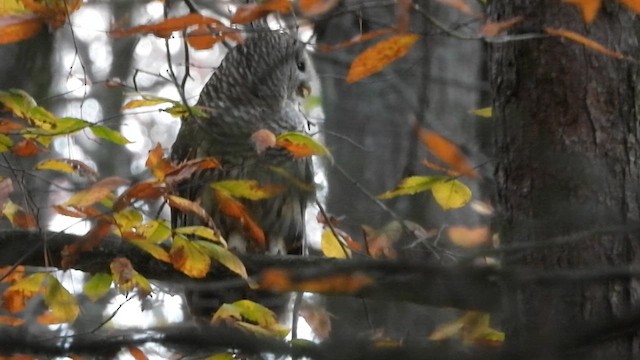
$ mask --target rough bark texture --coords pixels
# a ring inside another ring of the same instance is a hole
[[[501,226],[504,242],[508,244],[542,240],[548,237],[611,225],[630,224],[638,221],[640,201],[640,148],[638,67],[633,62],[617,60],[595,52],[573,42],[554,38],[499,44],[492,47],[491,69],[492,85],[495,95],[494,110],[496,137],[496,179],[498,186],[498,202],[504,215]],[[638,305],[638,285],[632,281],[612,281],[605,285],[579,284],[546,290],[541,286],[520,287],[508,300],[509,310],[506,319],[507,342],[513,346],[524,346],[549,330],[573,331],[578,321],[607,321],[622,317]],[[490,8],[491,20],[505,20],[522,14],[527,20],[518,30],[525,32],[543,32],[544,27],[565,28],[578,32],[612,49],[638,58],[640,51],[638,40],[640,21],[619,3],[606,2],[594,23],[588,26],[583,23],[576,7],[556,1],[504,0],[493,2]],[[533,269],[548,271],[571,268],[602,269],[606,267],[637,263],[640,253],[637,233],[626,236],[594,236],[576,245],[528,252],[520,256],[505,258],[505,266],[527,266]],[[634,359],[640,357],[637,334],[620,338],[598,346],[585,354],[577,354],[576,358],[603,359]]]

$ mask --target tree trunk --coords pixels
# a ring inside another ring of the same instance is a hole
[[[491,51],[491,75],[494,94],[494,116],[496,136],[496,173],[498,203],[503,215],[501,225],[503,241],[506,246],[615,225],[637,224],[640,204],[640,129],[638,125],[640,105],[637,64],[606,56],[573,42],[555,37],[494,45]],[[517,290],[509,297],[506,318],[507,344],[519,348],[530,347],[543,336],[569,334],[583,322],[604,323],[622,317],[638,305],[638,285],[631,281],[617,281],[601,284],[579,284],[554,288],[528,285]],[[492,20],[505,20],[522,14],[526,20],[519,29],[524,32],[543,32],[545,27],[564,28],[583,34],[609,48],[637,58],[640,54],[639,41],[640,21],[619,3],[607,2],[592,25],[585,26],[576,7],[556,1],[502,0],[491,2],[490,15]],[[640,253],[636,232],[625,235],[589,235],[580,243],[536,250],[504,259],[505,266],[522,266],[549,273],[555,270],[571,268],[603,269],[607,267],[637,263]],[[640,357],[637,333],[618,337],[592,347],[587,354],[546,354],[545,358],[634,359]]]

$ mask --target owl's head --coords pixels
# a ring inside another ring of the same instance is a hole
[[[293,35],[276,31],[264,31],[247,38],[245,42],[232,50],[225,58],[218,71],[235,77],[234,84],[257,98],[269,101],[298,100],[310,93],[310,83],[313,77],[313,71],[308,57],[304,49],[304,44]]]

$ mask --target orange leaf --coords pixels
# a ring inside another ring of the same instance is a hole
[[[25,320],[18,318],[4,315],[0,315],[0,324],[4,325],[13,326],[18,326],[22,325],[25,321]]]
[[[482,27],[480,32],[482,36],[487,37],[494,37],[510,29],[515,25],[520,22],[524,20],[524,16],[519,16],[503,21],[495,22],[487,21]]]
[[[584,21],[588,24],[592,22],[596,17],[601,6],[601,0],[562,0],[565,2],[572,4],[576,6],[581,10]]]
[[[45,291],[44,290],[43,281],[48,274],[44,273],[36,273],[15,282],[15,283],[5,290],[2,297],[2,306],[6,309],[13,313],[23,310],[26,306],[27,301],[36,295]]]
[[[24,139],[13,146],[11,150],[14,154],[19,156],[26,157],[34,156],[44,151],[42,148],[38,147],[34,140]]]
[[[366,239],[367,251],[372,258],[378,258],[397,259],[397,253],[393,245],[400,239],[402,233],[402,226],[398,221],[394,221],[384,226],[381,230],[377,230],[367,225],[362,225],[362,229]]]
[[[283,14],[289,13],[292,8],[291,2],[288,0],[267,0],[259,4],[250,4],[242,5],[237,8],[236,13],[231,17],[231,22],[237,24],[243,24],[248,23],[263,17],[273,12],[277,12]]]
[[[117,177],[108,177],[94,184],[90,187],[75,194],[66,202],[61,205],[66,206],[87,207],[105,199],[114,190],[123,185],[129,184],[129,181],[123,178]]]
[[[214,35],[208,26],[201,24],[195,29],[187,33],[187,41],[190,46],[194,49],[199,50],[209,49],[213,47],[216,43],[224,39],[224,36]]]
[[[278,268],[264,270],[261,275],[260,282],[260,288],[274,292],[304,291],[322,293],[331,293],[348,294],[355,293],[368,286],[374,284],[373,279],[366,275],[358,272],[351,274],[334,274],[321,278],[310,280],[295,281],[291,278],[292,272]]]
[[[37,35],[42,30],[44,23],[41,17],[33,15],[27,15],[23,16],[18,16],[0,17],[0,45],[3,45],[17,42],[28,39]]]
[[[14,227],[24,229],[34,229],[38,227],[37,221],[33,214],[26,212],[23,208],[9,200],[10,199],[6,199],[2,208],[2,213],[11,223]]]
[[[489,242],[491,235],[489,228],[485,226],[481,227],[470,228],[463,226],[450,226],[447,230],[448,237],[451,242],[461,247],[468,248],[477,247]]]
[[[13,134],[15,133],[19,130],[23,128],[23,126],[14,122],[10,121],[6,119],[0,119],[0,134]]]
[[[432,131],[420,128],[418,131],[418,135],[420,139],[430,152],[439,159],[449,166],[455,171],[471,178],[477,178],[478,175],[475,169],[470,166],[461,150],[451,141]]]
[[[328,52],[334,50],[347,48],[352,46],[372,39],[378,37],[394,32],[394,29],[390,28],[384,28],[382,29],[378,29],[367,33],[361,34],[354,36],[351,40],[341,43],[334,45],[323,44],[319,44],[319,49],[324,52]]]
[[[159,142],[153,149],[149,151],[149,155],[147,160],[145,166],[150,169],[153,174],[157,179],[162,181],[166,174],[174,170],[175,166],[168,160],[164,156],[164,152]]]
[[[312,17],[324,14],[326,13],[336,6],[341,0],[299,0],[297,5],[303,15],[307,17]]]
[[[388,65],[394,61],[406,55],[413,45],[420,37],[415,34],[400,34],[379,42],[367,49],[356,58],[352,63],[348,73],[346,81],[350,84],[365,78],[382,70]]]
[[[240,220],[244,229],[255,243],[260,249],[266,249],[266,239],[263,231],[255,222],[246,211],[245,206],[239,201],[228,195],[224,192],[216,189],[214,189],[214,194],[218,202],[221,212],[226,215]]]
[[[637,14],[640,14],[640,1],[638,0],[619,0],[620,2],[621,3],[626,6]]]
[[[129,259],[123,257],[119,257],[112,260],[110,264],[110,269],[113,276],[113,282],[118,285],[123,285],[128,283],[132,281],[134,276],[135,271]]]
[[[12,283],[24,278],[25,274],[25,267],[22,265],[18,265],[15,269],[11,266],[0,268],[0,283]]]
[[[104,221],[99,221],[88,233],[83,236],[75,243],[65,246],[61,252],[62,261],[60,266],[64,269],[68,269],[75,263],[81,252],[85,252],[93,250],[96,247],[110,234],[111,224]]]
[[[169,18],[159,23],[139,26],[127,29],[115,29],[110,32],[110,35],[114,37],[120,37],[132,35],[132,34],[153,33],[157,36],[167,38],[172,32],[182,30],[194,25],[214,25],[218,24],[224,27],[221,22],[213,18],[207,17],[196,13],[192,13],[181,17]]]
[[[632,60],[631,58],[624,55],[618,52],[609,49],[598,43],[579,34],[569,30],[558,28],[560,29],[550,28],[545,28],[545,32],[553,36],[563,37],[581,44],[593,50],[614,58],[624,60]]]
[[[156,199],[165,194],[165,188],[153,181],[145,181],[136,184],[130,187],[122,194],[118,197],[113,206],[113,211],[121,211],[135,201],[140,200],[147,200]]]
[[[143,351],[139,348],[135,346],[131,345],[130,344],[127,348],[131,356],[136,360],[144,360],[148,359],[148,358]]]
[[[477,17],[481,17],[482,15],[475,11],[469,4],[469,3],[464,0],[436,0],[439,2],[445,5],[455,9],[461,12],[471,16]]]

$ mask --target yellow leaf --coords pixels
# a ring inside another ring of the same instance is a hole
[[[382,70],[388,65],[394,61],[406,55],[413,45],[420,37],[415,34],[399,34],[377,43],[360,54],[352,63],[346,79],[347,83],[353,83],[365,78]]]
[[[323,254],[327,257],[337,258],[344,259],[351,257],[351,250],[347,246],[343,244],[341,246],[340,240],[337,239],[329,227],[327,227],[323,230],[321,242],[321,247]]]
[[[21,207],[10,200],[6,199],[3,206],[2,210],[2,214],[6,217],[15,228],[28,229],[32,229],[37,228],[38,224],[33,214],[28,213]]]
[[[170,263],[171,261],[169,254],[164,248],[159,245],[152,243],[147,242],[143,240],[127,239],[128,242],[138,247],[151,255],[155,258],[164,262]]]
[[[178,234],[173,239],[172,247],[170,251],[170,258],[174,268],[179,270],[193,278],[202,278],[206,276],[210,268],[211,260],[205,250],[199,245],[194,242],[190,241],[183,236]]]
[[[490,118],[493,116],[492,113],[492,107],[487,107],[483,108],[472,110],[469,112],[470,114],[485,118]]]
[[[378,198],[383,199],[388,199],[402,195],[411,195],[431,189],[435,184],[447,178],[442,176],[412,176],[410,177],[404,178],[400,184],[394,190],[388,191],[378,196]]]
[[[221,264],[242,277],[245,280],[249,281],[248,275],[246,269],[244,265],[238,257],[231,252],[225,248],[216,244],[206,241],[195,241],[204,252],[213,259],[217,261]],[[254,284],[250,281],[250,285]]]
[[[470,201],[472,196],[472,192],[466,185],[459,181],[454,179],[442,180],[433,185],[431,189],[433,195],[437,203],[445,210],[454,209],[462,207]]]
[[[308,157],[313,155],[320,156],[326,156],[333,162],[333,158],[328,149],[323,145],[306,134],[295,132],[287,132],[276,137],[276,145],[287,149],[294,157],[299,158]]]
[[[188,226],[186,227],[182,227],[174,229],[175,233],[186,235],[192,235],[196,236],[215,242],[222,244],[226,247],[226,242],[219,233],[212,229],[208,227],[202,226]]]
[[[132,109],[143,107],[154,106],[162,104],[170,103],[174,102],[168,99],[159,98],[155,98],[153,99],[132,100],[123,105],[121,109],[123,110]]]
[[[211,187],[215,190],[221,191],[227,195],[237,198],[244,198],[252,200],[260,200],[269,198],[274,196],[281,192],[283,188],[272,185],[261,185],[255,180],[225,180],[211,183]]]
[[[44,160],[37,164],[35,167],[36,170],[50,170],[59,171],[67,173],[74,173],[74,167],[68,163],[63,160]]]
[[[53,316],[58,319],[60,323],[69,323],[75,321],[75,320],[79,314],[80,310],[75,297],[65,288],[60,283],[56,278],[51,275],[48,275],[47,280],[47,284],[44,296],[45,303],[47,304]]]

